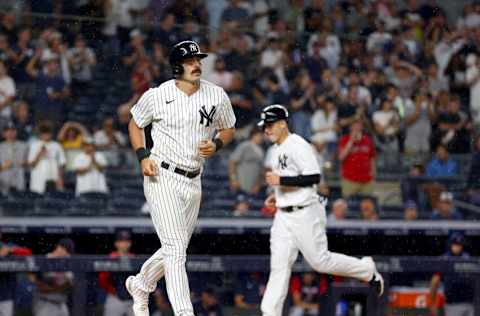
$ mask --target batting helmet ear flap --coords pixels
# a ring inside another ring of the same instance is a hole
[[[178,64],[174,64],[173,66],[172,64],[172,69],[173,75],[177,76],[183,74],[183,72],[184,70],[182,65]]]

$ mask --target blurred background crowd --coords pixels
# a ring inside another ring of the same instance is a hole
[[[266,189],[262,176],[269,165],[268,145],[255,125],[259,111],[266,105],[277,103],[288,106],[290,130],[308,139],[316,151],[325,176],[318,191],[329,198],[330,219],[357,218],[372,220],[387,218],[406,218],[460,219],[478,217],[480,201],[480,137],[480,3],[468,1],[316,0],[247,1],[237,0],[172,1],[94,0],[63,1],[59,0],[13,1],[5,0],[0,3],[0,125],[3,141],[0,145],[0,185],[2,210],[5,215],[133,215],[149,211],[144,202],[136,162],[129,149],[128,134],[129,109],[147,89],[172,77],[167,57],[172,44],[185,39],[197,40],[209,55],[203,62],[203,77],[223,87],[230,97],[237,119],[236,141],[220,155],[207,161],[204,172],[204,199],[201,216],[271,216],[270,210],[261,208]]]

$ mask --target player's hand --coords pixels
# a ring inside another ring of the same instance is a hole
[[[270,171],[266,173],[265,180],[268,185],[280,185],[280,176],[276,174],[273,172]]]
[[[154,160],[152,159],[146,158],[141,161],[141,166],[142,174],[145,176],[154,176],[158,175],[158,168]]]
[[[201,140],[199,147],[198,146],[199,150],[200,157],[204,158],[208,158],[212,156],[215,152],[216,151],[216,147],[215,143],[211,140],[203,140],[202,142]]]
[[[276,208],[276,201],[275,196],[274,194],[270,194],[266,199],[264,203],[265,206],[269,208]]]

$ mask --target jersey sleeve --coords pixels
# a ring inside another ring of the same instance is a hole
[[[222,100],[218,114],[216,115],[215,126],[218,129],[222,129],[233,128],[235,125],[236,120],[231,103],[231,102],[228,96],[224,90],[223,89],[221,90],[222,96]]]
[[[299,175],[306,175],[319,174],[321,173],[317,158],[316,158],[313,147],[305,141],[298,143],[298,148],[294,148],[294,156],[293,154],[295,164],[299,167]]]
[[[152,122],[153,118],[154,110],[153,89],[150,89],[144,93],[130,111],[134,120],[138,127],[143,128]]]

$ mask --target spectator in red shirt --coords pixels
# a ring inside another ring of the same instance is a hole
[[[326,293],[328,289],[328,282],[326,277],[319,278],[314,272],[307,272],[302,275],[292,277],[290,285],[290,293],[292,297],[292,306],[290,309],[289,316],[318,315],[320,306],[320,297]]]
[[[372,139],[367,134],[363,133],[363,124],[361,120],[356,120],[350,127],[350,133],[342,136],[339,142],[339,158],[341,162],[341,186],[343,198],[356,194],[368,195],[372,194],[375,175],[375,158],[376,154]]]
[[[129,273],[121,273],[99,272],[99,286],[107,292],[107,296],[104,307],[104,316],[130,315],[131,306],[132,304],[131,297],[124,286],[126,278],[129,276]],[[116,233],[115,250],[108,255],[112,258],[132,257],[133,253],[129,252],[132,244],[130,231],[122,230]]]
[[[15,273],[3,272],[0,275],[0,315],[5,316],[14,316],[14,302],[16,285],[16,281],[17,277]],[[0,258],[5,258],[19,256],[31,256],[32,252],[30,249],[23,247],[18,246],[12,243],[2,242],[1,239],[1,233],[0,236]]]

